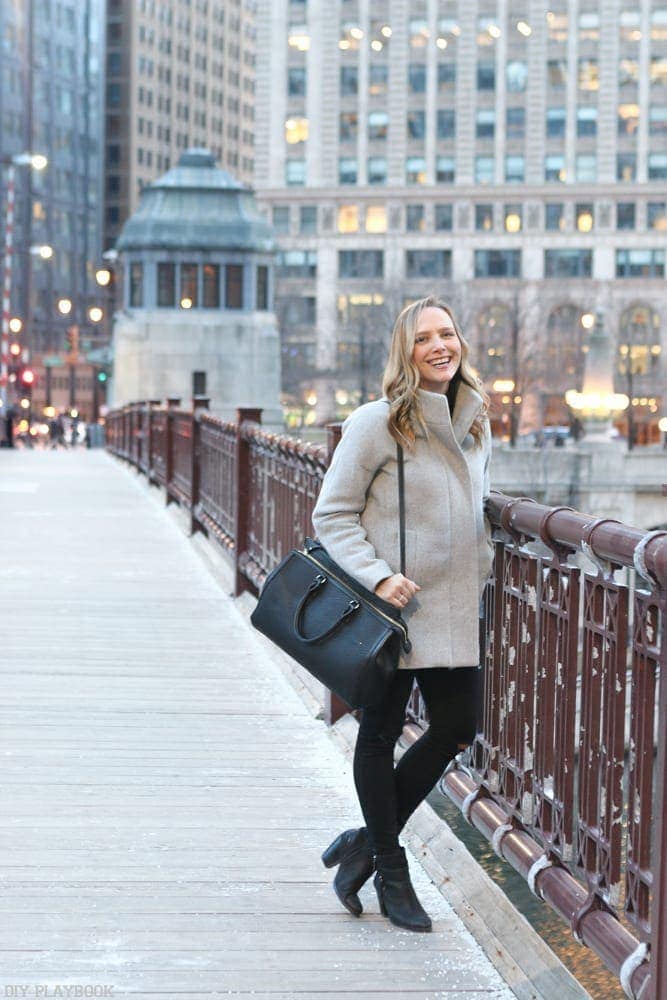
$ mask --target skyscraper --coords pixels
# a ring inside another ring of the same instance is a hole
[[[243,182],[253,181],[253,143],[255,35],[252,0],[108,0],[106,50],[104,248],[112,248],[126,218],[136,210],[141,189],[177,163],[180,153],[190,147],[206,147],[213,152],[219,164]]]
[[[2,193],[3,218],[6,226],[6,167],[8,160],[24,153],[38,153],[48,157],[48,168],[39,172],[17,167],[11,311],[24,325],[19,340],[34,351],[53,351],[63,346],[66,327],[75,319],[82,324],[96,296],[94,273],[101,249],[100,231],[101,159],[101,40],[103,0],[0,0],[0,31],[2,39],[2,65],[0,73],[0,155],[4,163]],[[46,259],[33,251],[39,246],[53,248],[53,255]],[[59,299],[72,303],[67,316],[57,309]]]
[[[374,392],[392,317],[404,300],[434,291],[450,299],[474,348],[479,369],[500,408],[517,406],[535,422],[566,420],[563,391],[580,385],[589,331],[599,313],[617,348],[617,388],[631,397],[638,438],[656,435],[664,376],[664,341],[667,324],[664,235],[667,230],[667,8],[662,0],[626,4],[619,0],[556,0],[547,7],[536,0],[341,0],[333,3],[259,0],[256,188],[278,231],[282,251],[277,269],[276,308],[283,321],[284,381],[296,402],[313,404],[322,418]]]

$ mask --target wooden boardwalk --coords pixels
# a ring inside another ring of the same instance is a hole
[[[412,866],[419,893],[436,922],[433,935],[417,935],[398,930],[381,917],[371,886],[363,890],[364,917],[354,920],[337,903],[318,855],[335,833],[358,820],[349,766],[322,724],[311,715],[186,538],[135,477],[102,452],[0,452],[0,584],[2,595],[2,723],[0,741],[3,822],[0,834],[0,996],[129,996],[181,1000],[219,996],[266,998],[429,998],[507,1000],[513,995],[416,862]]]

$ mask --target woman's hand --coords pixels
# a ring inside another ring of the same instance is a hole
[[[421,589],[419,585],[409,579],[401,573],[397,573],[381,581],[375,588],[375,593],[381,598],[391,604],[400,609],[404,609],[415,593]]]

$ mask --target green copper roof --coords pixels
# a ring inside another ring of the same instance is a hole
[[[273,232],[267,221],[258,213],[253,192],[227,172],[216,167],[214,156],[209,150],[192,148],[183,153],[177,166],[142,190],[139,208],[125,223],[116,246],[119,251],[148,250],[224,250],[271,251],[275,249]]]

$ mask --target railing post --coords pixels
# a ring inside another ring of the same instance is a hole
[[[201,527],[196,515],[196,509],[199,503],[201,464],[201,421],[199,411],[203,409],[208,409],[210,400],[205,396],[193,396],[192,403],[191,459],[191,493],[190,516],[190,535],[195,534]]]
[[[652,851],[653,880],[652,889],[653,895],[651,919],[651,972],[650,987],[652,1000],[661,1000],[667,996],[667,792],[665,785],[667,774],[667,734],[664,721],[667,716],[667,602],[667,592],[662,587],[656,591],[663,634],[656,639],[660,653],[659,672],[660,676],[658,717],[663,723],[658,727],[654,785],[655,789],[655,810],[653,819],[655,835]]]
[[[241,429],[244,422],[261,423],[262,410],[258,408],[238,408],[236,424],[236,462],[234,548],[235,577],[234,596],[238,596],[245,591],[251,589],[242,567],[243,558],[247,551],[248,543],[248,528],[251,496],[250,451],[249,443],[242,436]]]
[[[325,687],[323,711],[325,723],[330,726],[350,711],[349,706],[336,694]],[[342,428],[341,423],[335,422],[326,424],[327,465],[330,465],[335,450],[341,438]]]
[[[146,472],[149,483],[156,482],[153,475],[152,454],[152,445],[153,430],[152,411],[154,406],[160,406],[160,400],[149,399],[146,404],[147,406],[147,453]]]
[[[169,397],[167,400],[167,409],[165,427],[165,481],[166,505],[169,505],[172,499],[170,488],[171,481],[173,474],[173,410],[180,405],[181,401],[179,397]]]

